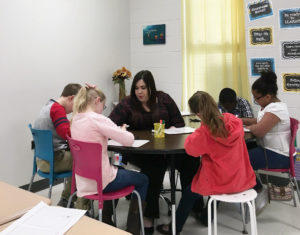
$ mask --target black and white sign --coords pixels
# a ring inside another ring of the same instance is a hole
[[[282,58],[285,59],[300,59],[300,41],[285,41],[281,43]]]

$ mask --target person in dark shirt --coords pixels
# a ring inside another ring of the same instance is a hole
[[[221,112],[224,113],[226,112],[231,113],[235,115],[240,118],[252,118],[254,117],[253,112],[251,106],[247,100],[241,97],[237,97],[236,93],[233,89],[229,88],[225,88],[223,89],[222,89],[219,95],[219,101],[218,106]]]
[[[180,112],[174,100],[167,94],[161,91],[157,91],[152,73],[148,69],[137,73],[134,78],[129,96],[124,98],[114,109],[109,116],[118,126],[125,124],[129,125],[128,130],[152,130],[154,123],[164,119],[166,128],[177,127],[183,127],[185,124]],[[133,155],[128,156],[123,156],[126,160],[140,168],[142,173],[148,176],[149,180],[149,186],[146,199],[147,205],[144,215],[145,231],[146,234],[152,234],[154,231],[153,223],[155,218],[159,218],[159,196],[165,173],[168,166],[168,160],[165,156]],[[183,189],[189,185],[198,168],[200,162],[189,156],[188,158],[180,156],[176,159],[176,165],[179,166],[181,185]],[[104,208],[103,214],[105,214],[105,206]]]

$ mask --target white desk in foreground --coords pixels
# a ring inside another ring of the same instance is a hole
[[[49,205],[51,204],[51,200],[47,198],[33,193],[19,188],[0,181],[0,232],[10,225],[14,220],[20,217],[37,204],[41,201],[43,201]],[[72,227],[64,234],[69,235],[95,234],[122,235],[129,235],[129,233],[96,220],[88,217],[84,216]]]

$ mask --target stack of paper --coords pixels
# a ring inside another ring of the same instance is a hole
[[[132,146],[130,147],[140,147],[150,141],[148,140],[135,140]],[[113,140],[109,140],[108,143],[109,146],[124,146],[118,142]]]
[[[195,128],[187,127],[183,127],[179,128],[173,128],[165,129],[165,133],[168,134],[182,134],[193,133],[195,130]]]
[[[49,235],[62,235],[66,232],[85,214],[86,210],[72,209],[57,207],[49,206],[43,202],[40,202],[23,216],[17,220],[4,230],[1,235]]]

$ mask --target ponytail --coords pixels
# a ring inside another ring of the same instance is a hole
[[[206,92],[202,91],[197,91],[188,101],[191,112],[192,112],[196,114],[200,114],[202,123],[206,125],[210,131],[212,135],[212,136],[217,137],[225,138],[228,136],[228,132],[226,129],[223,116],[219,111],[219,110],[216,103],[212,97]]]
[[[100,90],[96,88],[92,88],[82,87],[79,91],[77,95],[75,97],[73,107],[73,116],[77,114],[77,113],[81,113],[85,111],[87,108],[88,104],[98,97],[100,97],[100,101],[104,101],[106,98],[103,92]]]

